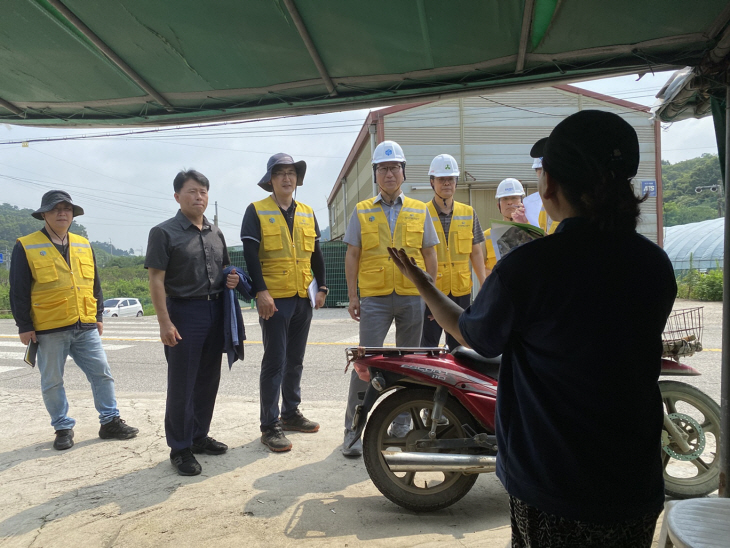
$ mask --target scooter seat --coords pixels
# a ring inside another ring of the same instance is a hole
[[[487,358],[480,355],[474,350],[459,346],[451,352],[454,357],[460,364],[465,366],[491,378],[498,379],[500,364],[501,366],[501,355],[494,358]]]

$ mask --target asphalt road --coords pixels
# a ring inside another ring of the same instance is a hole
[[[166,388],[166,364],[155,317],[108,318],[105,322],[103,339],[119,394],[130,395],[138,393],[164,393]],[[302,387],[304,411],[307,401],[345,401],[350,376],[344,374],[345,348],[358,344],[358,325],[349,316],[346,309],[323,309],[314,312],[306,355]],[[681,379],[698,387],[719,402],[720,391],[721,327],[722,310],[721,303],[703,303],[691,301],[677,301],[675,309],[703,306],[704,326],[703,343],[705,350],[683,361],[703,373],[698,377],[685,377]],[[258,373],[263,350],[257,312],[244,308],[243,313],[247,338],[244,361],[235,363],[230,371],[224,362],[220,390],[221,395],[240,397],[245,401],[258,401]],[[37,389],[40,385],[39,373],[22,362],[23,347],[18,340],[13,320],[0,320],[0,388],[9,390],[20,389]],[[65,376],[65,384],[68,390],[87,390],[89,384],[79,369],[69,362]],[[596,355],[596,359],[603,360],[609,368],[612,361],[621,359],[621,350],[619,346],[614,351]],[[392,327],[385,344],[394,344],[394,329]]]

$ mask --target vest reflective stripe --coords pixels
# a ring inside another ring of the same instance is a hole
[[[487,270],[492,270],[496,264],[497,260],[496,255],[491,237],[491,227],[484,232],[486,248],[485,266]]]
[[[315,247],[316,234],[313,209],[298,201],[293,224],[293,240],[285,219],[273,198],[269,197],[254,203],[261,227],[261,241],[259,249],[259,258],[265,283],[272,298],[285,298],[297,295],[308,299],[307,289],[313,278],[311,267],[311,257]]]
[[[449,231],[448,243],[436,209],[432,201],[428,203],[428,209],[433,221],[440,242],[437,246],[438,273],[435,286],[446,295],[461,296],[471,293],[472,283],[470,264],[470,258],[473,242],[473,207],[454,201],[453,213]]]
[[[427,210],[425,203],[403,196],[403,205],[396,221],[392,236],[387,218],[381,206],[375,203],[373,198],[358,203],[356,208],[361,230],[361,251],[358,275],[358,284],[361,297],[388,295],[395,291],[398,295],[419,295],[418,291],[412,283],[402,275],[389,258],[387,247],[404,248],[408,255],[414,258],[420,268],[425,269],[425,265],[421,251],[423,242],[424,223],[426,218]]]
[[[86,238],[70,233],[68,234],[70,267],[46,235],[39,231],[18,239],[24,249],[32,277],[31,288],[31,317],[36,331],[40,331],[72,325],[79,321],[83,323],[96,323],[97,303],[93,291],[95,273],[92,250]]]

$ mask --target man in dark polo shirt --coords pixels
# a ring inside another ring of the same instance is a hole
[[[156,311],[168,366],[168,385],[165,420],[166,440],[171,449],[170,460],[180,475],[198,475],[202,470],[193,453],[216,455],[226,453],[228,446],[208,436],[219,384],[224,341],[223,287],[234,288],[239,280],[234,271],[227,280],[222,271],[230,262],[223,233],[203,216],[208,204],[209,180],[195,169],[178,173],[174,180],[174,197],[181,207],[176,216],[150,229],[145,266],[148,270],[151,297]]]

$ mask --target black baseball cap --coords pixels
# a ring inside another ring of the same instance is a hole
[[[621,117],[613,113],[595,110],[584,110],[567,117],[556,126],[548,137],[538,140],[531,149],[530,156],[534,158],[542,158],[543,168],[559,180],[563,177],[581,177],[594,173],[596,169],[613,171],[616,177],[630,179],[636,175],[640,159],[638,137],[633,127]]]

